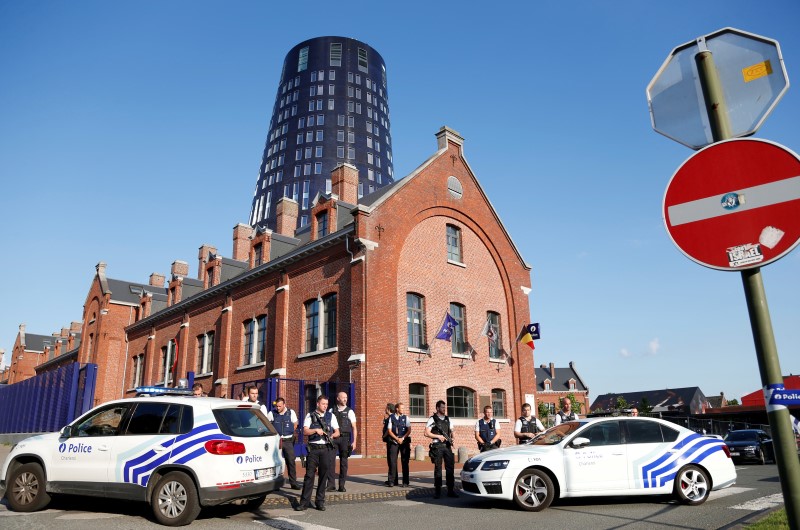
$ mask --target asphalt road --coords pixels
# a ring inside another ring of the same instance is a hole
[[[225,506],[206,509],[190,527],[194,529],[265,528],[315,530],[361,528],[402,529],[417,528],[514,528],[535,527],[539,529],[589,528],[593,529],[675,529],[736,528],[746,522],[752,522],[783,502],[775,464],[763,466],[737,466],[738,482],[735,486],[713,494],[705,504],[695,507],[676,504],[672,499],[659,497],[609,497],[558,501],[541,513],[522,512],[509,503],[476,500],[463,495],[457,499],[434,499],[428,495],[429,490],[413,490],[405,497],[388,498],[379,494],[371,498],[329,500],[327,511],[296,512],[271,498],[257,511],[244,511],[241,507]],[[147,504],[75,497],[56,497],[46,511],[30,514],[17,514],[0,505],[0,527],[7,529],[50,528],[87,530],[113,527],[118,530],[160,527],[154,522]],[[283,492],[279,495],[293,496],[294,492]],[[383,475],[372,478],[382,481]]]

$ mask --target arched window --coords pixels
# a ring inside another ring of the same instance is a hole
[[[308,301],[304,304],[305,314],[305,352],[310,352],[337,347],[337,293],[331,293],[323,297]]]
[[[424,297],[415,293],[407,293],[407,343],[409,348],[423,348],[427,346],[425,335],[425,310]]]
[[[487,314],[487,325],[486,325],[489,355],[490,359],[500,359],[501,355],[501,347],[502,341],[501,337],[500,314],[495,312],[489,311]]]
[[[467,330],[465,329],[466,325],[466,309],[463,305],[455,303],[450,303],[450,314],[457,324],[453,330],[451,338],[451,343],[452,353],[466,353],[466,342]]]
[[[551,381],[549,380],[545,380],[543,384],[544,384],[544,390],[546,391],[550,391],[551,389]]]
[[[305,351],[309,352],[318,350],[319,336],[319,301],[315,299],[305,303]]]
[[[421,417],[427,416],[427,405],[426,403],[427,389],[426,385],[419,383],[413,383],[409,385],[409,403],[408,412],[410,416]]]
[[[266,315],[261,315],[244,322],[243,361],[244,366],[260,363],[265,361],[266,345],[267,319]]]
[[[505,403],[505,398],[506,394],[503,389],[492,389],[492,405],[494,416],[498,418],[506,418]]]
[[[208,373],[212,372],[214,343],[214,331],[208,331],[207,333],[197,336],[197,356],[198,364],[197,373],[200,374]]]
[[[448,415],[454,418],[475,418],[475,392],[465,387],[452,387],[447,389],[447,405]]]

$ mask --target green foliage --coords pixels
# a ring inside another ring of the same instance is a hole
[[[559,409],[563,409],[564,401],[565,398],[569,398],[571,402],[573,411],[579,414],[582,413],[583,403],[577,400],[574,393],[570,392],[563,398],[559,398]]]
[[[734,398],[734,399],[727,400],[727,405],[730,406],[736,406],[740,405],[739,400]]]
[[[628,404],[624,397],[622,396],[618,396],[616,400],[616,409],[620,410],[628,408]]]
[[[766,517],[753,524],[749,524],[744,527],[748,530],[784,530],[790,528],[788,521],[787,513],[785,508],[774,511]]]
[[[549,422],[549,407],[548,403],[543,402],[539,402],[537,406],[538,417],[543,424],[547,426]]]
[[[640,407],[640,414],[649,414],[652,412],[653,406],[650,405],[649,401],[645,395],[641,400]]]

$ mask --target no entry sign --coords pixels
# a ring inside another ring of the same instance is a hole
[[[697,152],[684,162],[670,180],[663,201],[663,215],[667,231],[675,244],[688,257],[701,265],[720,270],[740,270],[763,266],[780,258],[792,250],[800,241],[800,158],[787,148],[775,143],[756,139],[734,139],[713,144]]]

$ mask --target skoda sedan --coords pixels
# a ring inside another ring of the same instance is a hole
[[[542,511],[558,498],[616,495],[674,495],[680,502],[691,505],[703,504],[712,491],[735,485],[736,473],[728,448],[722,440],[705,437],[685,428],[659,419],[636,417],[610,417],[566,422],[541,433],[529,443],[486,452],[471,458],[464,464],[460,476],[464,493],[478,497],[512,500],[523,510]]]

